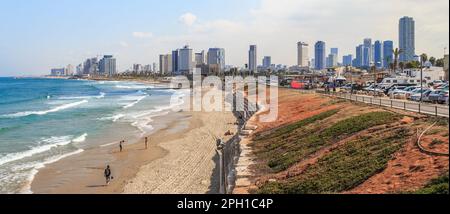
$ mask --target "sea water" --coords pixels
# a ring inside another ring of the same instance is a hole
[[[132,82],[97,81],[29,78],[30,79],[0,78],[0,193],[30,193],[29,184],[38,170],[48,164],[69,156],[78,154],[89,148],[108,145],[114,142],[124,139],[136,139],[153,130],[152,117],[170,113],[171,107],[170,103],[172,96],[178,96],[176,91],[168,89],[159,89],[155,86]]]

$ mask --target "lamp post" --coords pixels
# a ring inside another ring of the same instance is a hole
[[[423,102],[423,70],[424,64],[427,60],[427,55],[425,54],[421,54],[423,55],[419,56],[420,64],[420,78],[421,90],[420,94],[421,92],[420,102]]]

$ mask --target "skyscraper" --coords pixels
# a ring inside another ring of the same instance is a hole
[[[390,40],[383,42],[383,67],[385,68],[389,68],[391,63],[393,63],[394,59],[393,58],[393,50],[394,48],[393,41],[388,41]]]
[[[402,52],[399,57],[399,61],[401,62],[405,62],[414,61],[415,59],[415,22],[412,17],[408,17],[406,16],[402,18],[401,18],[399,22],[399,47]]]
[[[355,62],[353,66],[358,67],[362,67],[363,65],[364,58],[363,54],[364,55],[363,51],[364,47],[363,45],[360,45],[356,47],[356,51]]]
[[[339,59],[339,49],[337,48],[331,48],[330,51],[330,53],[335,55],[337,60],[338,59]],[[337,62],[339,61],[335,61]]]
[[[257,46],[255,45],[250,45],[249,56],[249,71],[253,73],[257,73]]]
[[[302,42],[298,42],[297,45],[298,57],[297,61],[297,65],[300,67],[307,67],[308,65],[309,55],[308,51],[309,45],[306,43]]]
[[[116,73],[116,59],[111,55],[106,55],[100,60],[99,65],[99,73],[103,75],[112,76],[114,76]]]
[[[374,62],[377,68],[382,68],[384,63],[383,56],[383,43],[381,41],[377,40],[374,44]]]
[[[94,57],[96,58],[91,58],[86,60],[83,65],[83,74],[86,75],[90,75],[97,74],[98,72],[98,58]]]
[[[180,74],[192,74],[193,72],[194,65],[192,64],[194,63],[193,58],[193,50],[186,45],[181,49],[179,49],[179,50],[178,69]]]
[[[209,48],[207,56],[208,54],[207,63],[209,65],[217,65],[220,71],[224,71],[225,69],[225,50],[222,48]]]
[[[346,66],[353,66],[352,62],[353,60],[353,55],[350,54],[348,55],[343,56],[343,65]]]
[[[74,68],[70,63],[68,66],[67,64],[65,75],[68,76],[73,76],[74,74]]]
[[[263,63],[262,63],[264,68],[270,68],[271,64],[272,64],[271,59],[271,57],[269,56],[265,56],[263,59]]]
[[[178,50],[174,50],[173,52],[172,50],[172,56],[171,56],[172,58],[171,62],[172,66],[172,73],[178,75],[179,73],[178,64],[179,52]]]
[[[166,55],[160,55],[159,58],[159,73],[162,74],[166,74],[168,72],[166,66],[165,68],[166,63],[167,65],[166,58],[167,60]]]
[[[83,75],[83,64],[79,64],[76,68],[76,75],[81,75],[79,76]]]
[[[370,67],[373,62],[373,49],[372,41],[370,38],[366,38],[365,40],[364,38],[363,49],[363,57],[362,66],[365,67]]]
[[[206,61],[205,51],[201,51],[200,53],[195,53],[195,62],[196,66],[201,65],[207,64]]]
[[[315,45],[315,69],[317,70],[321,70],[325,68],[326,62],[326,46],[325,42],[321,41],[317,41]]]
[[[332,54],[330,53],[327,58],[326,63],[326,67],[330,68],[338,66],[337,65],[337,56],[336,54]]]

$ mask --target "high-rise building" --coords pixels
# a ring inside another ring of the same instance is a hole
[[[257,73],[257,46],[255,45],[251,45],[249,51],[249,62],[248,67],[249,65],[249,71],[255,73]]]
[[[186,45],[181,49],[179,49],[179,54],[178,65],[179,73],[184,75],[191,74],[193,73],[194,65],[193,55],[193,51],[190,47]]]
[[[353,66],[358,67],[362,67],[363,65],[364,58],[363,54],[364,56],[364,50],[363,52],[364,46],[362,45],[360,45],[356,47],[355,62],[354,64],[353,62]]]
[[[179,52],[178,50],[176,50],[172,51],[171,59],[172,58],[171,62],[172,66],[171,65],[172,69],[172,73],[177,74],[179,74],[178,64]]]
[[[167,65],[168,75],[170,75],[174,72],[173,69],[173,65],[174,67],[172,60],[173,60],[172,55],[173,54],[168,54],[167,56],[166,54]]]
[[[83,69],[83,74],[86,75],[90,75],[97,74],[98,72],[98,58],[94,57],[96,58],[92,58],[88,59],[84,62]]]
[[[195,53],[195,63],[198,67],[198,65],[202,65],[207,64],[206,61],[205,51],[203,51],[199,53]]]
[[[157,73],[158,72],[157,67],[157,63],[153,63],[153,69],[152,69],[154,73]]]
[[[348,55],[343,56],[343,65],[346,66],[353,66],[353,55],[350,54]]]
[[[143,70],[143,66],[140,64],[133,64],[133,66],[132,70],[133,74],[140,74]]]
[[[315,45],[315,69],[317,70],[321,70],[325,68],[326,64],[326,46],[325,42],[321,41],[317,41]]]
[[[76,68],[76,75],[80,75],[79,76],[83,75],[83,64],[79,64]]]
[[[326,66],[326,67],[330,68],[338,66],[337,65],[337,55],[335,54],[329,54],[326,61],[327,61]]]
[[[51,76],[65,76],[65,70],[67,69],[63,68],[53,68],[55,69],[51,69]]]
[[[298,58],[297,59],[297,65],[300,67],[306,67],[308,66],[309,50],[308,51],[309,45],[306,43],[302,42],[298,42],[297,45]]]
[[[172,65],[172,55],[170,54],[165,54],[161,55],[160,54],[159,60],[160,70],[160,74],[164,75],[168,75],[172,74],[173,70]]]
[[[374,62],[377,68],[382,68],[384,64],[383,55],[383,43],[381,41],[377,40],[374,44]]]
[[[391,63],[393,63],[394,59],[393,58],[393,50],[394,48],[393,41],[388,41],[390,40],[383,42],[383,67],[385,68],[389,68]]]
[[[110,76],[114,76],[116,73],[116,59],[111,55],[106,55],[100,60],[99,65],[99,73],[103,75]]]
[[[67,65],[65,73],[66,76],[73,76],[74,74],[74,67],[70,64],[68,65]]]
[[[207,64],[210,66],[216,66],[219,70],[219,72],[221,72],[225,70],[225,49],[221,48],[209,48],[207,56]]]
[[[339,58],[339,49],[337,48],[331,48],[330,51],[330,53],[335,55],[338,60]]]
[[[269,56],[265,56],[263,59],[263,64],[262,62],[263,67],[267,69],[268,68],[270,68],[271,64],[272,66],[271,57]]]
[[[366,38],[365,40],[364,38],[363,49],[363,57],[362,66],[365,67],[370,67],[373,62],[373,48],[372,41],[370,38]]]
[[[167,71],[168,68],[165,65],[167,64],[166,59],[167,59],[166,55],[160,55],[159,58],[159,72],[160,74],[164,74],[168,73],[168,69]]]
[[[406,17],[401,18],[399,22],[399,47],[402,52],[400,53],[399,60],[401,62],[405,62],[414,61],[415,59],[415,22],[412,17],[410,17],[404,16]]]

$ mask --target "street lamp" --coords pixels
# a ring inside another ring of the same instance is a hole
[[[416,58],[419,58],[420,62],[420,78],[421,90],[420,95],[421,93],[420,102],[423,102],[423,70],[424,64],[427,59],[426,55],[424,54],[423,54],[420,56],[415,55]]]

